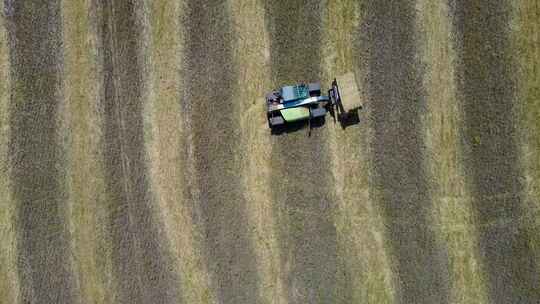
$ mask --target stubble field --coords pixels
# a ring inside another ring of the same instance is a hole
[[[27,1],[4,0],[1,4],[0,27],[0,303],[482,303],[540,303],[540,6],[535,0],[411,1],[369,0],[354,1],[276,0],[215,1],[77,0]],[[298,81],[321,81],[326,87],[334,77],[353,74],[363,106],[359,124],[343,129],[328,116],[323,126],[271,135],[267,126],[263,98],[267,91]]]

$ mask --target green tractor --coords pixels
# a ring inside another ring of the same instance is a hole
[[[266,96],[268,124],[273,133],[278,133],[286,129],[289,124],[300,122],[307,121],[310,127],[313,120],[324,120],[327,113],[331,113],[335,121],[336,117],[343,127],[350,123],[351,113],[357,113],[358,107],[348,112],[345,111],[342,101],[338,84],[335,78],[331,87],[328,91],[328,95],[321,95],[321,86],[319,82],[306,84],[303,83],[291,86],[285,86],[277,90],[271,92]]]

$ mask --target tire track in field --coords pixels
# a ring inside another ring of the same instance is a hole
[[[140,12],[142,5],[141,1],[125,1],[111,2],[103,0],[99,5],[101,12],[101,40],[103,52],[104,76],[102,105],[104,112],[104,146],[106,189],[110,217],[109,228],[112,239],[112,250],[113,268],[119,292],[118,303],[175,303],[179,300],[178,279],[174,271],[173,260],[169,255],[167,243],[154,209],[153,199],[149,189],[148,170],[145,160],[143,129],[144,78],[142,63],[143,52],[141,45],[143,27]]]
[[[464,127],[462,138],[465,145],[465,161],[473,193],[473,206],[478,220],[480,237],[480,248],[485,269],[489,279],[489,295],[491,303],[540,303],[540,279],[534,253],[530,247],[527,227],[528,221],[523,220],[526,215],[524,208],[522,174],[519,169],[515,108],[514,104],[515,100],[514,63],[510,54],[509,23],[511,8],[508,1],[464,1],[458,0],[452,2],[453,7],[455,32],[457,39],[457,52],[460,59],[457,74],[459,92],[463,99]]]
[[[71,270],[68,233],[64,211],[66,207],[66,193],[62,163],[64,159],[63,151],[59,146],[57,119],[58,104],[61,98],[62,41],[61,28],[60,1],[33,2],[27,1],[6,1],[7,9],[3,10],[7,16],[12,82],[13,88],[10,107],[10,129],[12,130],[9,145],[9,153],[11,157],[11,165],[13,197],[18,202],[18,265],[21,301],[25,303],[75,303],[76,299]]]
[[[236,103],[233,99],[237,69],[233,66],[232,45],[233,33],[227,3],[222,1],[207,1],[189,0],[187,4],[187,11],[185,17],[186,39],[184,68],[185,81],[183,107],[188,116],[193,147],[194,165],[196,176],[191,176],[195,181],[198,195],[194,199],[195,209],[198,210],[194,220],[204,232],[203,239],[204,253],[215,291],[218,303],[259,303],[258,279],[256,255],[247,230],[246,200],[242,192],[242,177],[238,175],[242,170],[243,162],[246,157],[241,154],[239,134],[240,134]]]
[[[337,263],[337,240],[336,229],[333,221],[335,204],[333,197],[332,180],[329,164],[330,160],[325,139],[328,132],[322,129],[314,129],[309,138],[307,130],[281,134],[272,138],[272,186],[281,246],[281,265],[290,303],[331,303],[335,297],[335,286]],[[320,52],[322,4],[318,1],[265,1],[270,36],[271,58],[271,72],[275,77],[272,85],[277,88],[283,85],[296,83],[300,81],[317,81],[321,79],[321,56]]]
[[[447,303],[449,294],[446,252],[437,242],[431,227],[430,217],[432,204],[429,194],[429,185],[423,165],[423,143],[421,115],[425,110],[426,104],[418,62],[416,58],[415,23],[415,12],[413,3],[374,0],[365,2],[366,14],[360,28],[360,45],[362,50],[359,55],[361,64],[366,64],[370,81],[367,85],[369,100],[368,109],[368,123],[372,129],[371,150],[372,170],[371,187],[378,197],[385,219],[390,252],[393,256],[395,271],[397,278],[397,301],[403,303]]]

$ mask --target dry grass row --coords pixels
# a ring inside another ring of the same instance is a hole
[[[540,134],[540,4],[535,0],[512,1],[514,12],[512,26],[514,49],[517,58],[518,82],[517,107],[521,125],[519,127],[520,132],[521,161],[525,174],[525,193],[524,197],[527,209],[527,221],[530,231],[530,245],[536,255],[536,264],[540,266]]]
[[[165,226],[165,230],[180,278],[180,289],[185,303],[215,303],[215,296],[210,289],[208,273],[201,254],[200,233],[193,224],[191,205],[187,191],[190,175],[193,170],[189,163],[188,153],[190,125],[182,112],[180,104],[181,100],[182,73],[183,35],[184,31],[180,22],[184,8],[184,2],[160,0],[150,2],[148,9],[150,26],[149,49],[149,97],[144,109],[145,125],[145,139],[150,167],[150,177],[152,190],[158,204],[158,211]]]
[[[387,246],[384,242],[384,230],[382,216],[369,190],[368,173],[370,169],[368,151],[368,130],[362,124],[343,130],[329,118],[327,124],[329,131],[328,143],[332,158],[332,173],[336,182],[333,186],[339,206],[335,215],[335,220],[338,237],[338,253],[339,259],[337,293],[339,297],[335,303],[392,303],[395,296],[394,276],[391,269]],[[329,1],[325,8],[323,42],[323,84],[328,85],[333,78],[346,73],[355,73],[360,92],[361,100],[366,98],[361,79],[365,71],[353,70],[358,65],[355,58],[354,41],[363,11],[361,5],[354,1]]]
[[[418,25],[421,35],[421,53],[427,68],[423,86],[427,89],[428,113],[424,118],[427,168],[435,186],[431,195],[434,202],[433,215],[437,234],[448,250],[451,297],[448,303],[487,303],[485,280],[478,257],[478,234],[476,230],[471,203],[471,198],[465,185],[465,179],[460,157],[459,138],[459,129],[462,121],[459,102],[456,97],[456,85],[454,79],[454,67],[456,55],[453,51],[450,14],[446,3],[424,0],[417,1]]]
[[[64,101],[61,107],[63,138],[67,156],[67,185],[69,196],[66,213],[69,225],[75,284],[79,290],[81,301],[85,303],[109,303],[113,300],[112,279],[112,268],[108,232],[103,230],[107,219],[105,204],[103,163],[100,149],[102,133],[99,104],[101,81],[98,54],[98,36],[95,11],[90,0],[63,0],[62,4],[64,51]]]
[[[9,159],[7,147],[9,138],[9,114],[8,107],[10,99],[10,88],[8,43],[7,32],[5,26],[6,20],[3,19],[3,2],[0,2],[0,266],[0,302],[13,303],[18,303],[19,297],[19,282],[17,274],[17,241],[15,227],[16,229],[16,205],[11,196],[9,173]]]
[[[287,288],[282,280],[283,276],[280,267],[280,248],[271,198],[272,194],[271,175],[271,145],[262,103],[262,98],[271,85],[270,72],[269,36],[265,26],[265,14],[263,1],[229,1],[229,5],[232,16],[233,29],[236,34],[233,48],[235,65],[238,69],[238,77],[234,99],[237,104],[237,112],[239,116],[241,129],[242,147],[247,150],[248,157],[242,167],[243,191],[248,202],[247,206],[248,224],[250,237],[257,259],[260,287],[260,298],[266,303],[287,303]]]

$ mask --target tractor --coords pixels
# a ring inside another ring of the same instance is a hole
[[[277,90],[271,92],[266,95],[268,125],[273,133],[279,133],[292,123],[307,121],[311,130],[311,122],[315,120],[324,121],[326,114],[330,113],[336,122],[336,115],[343,128],[349,125],[354,114],[358,117],[358,107],[354,107],[348,111],[345,110],[340,93],[340,90],[336,79],[334,79],[327,95],[321,95],[321,84],[318,82],[306,84],[302,83],[295,85],[284,86]]]

